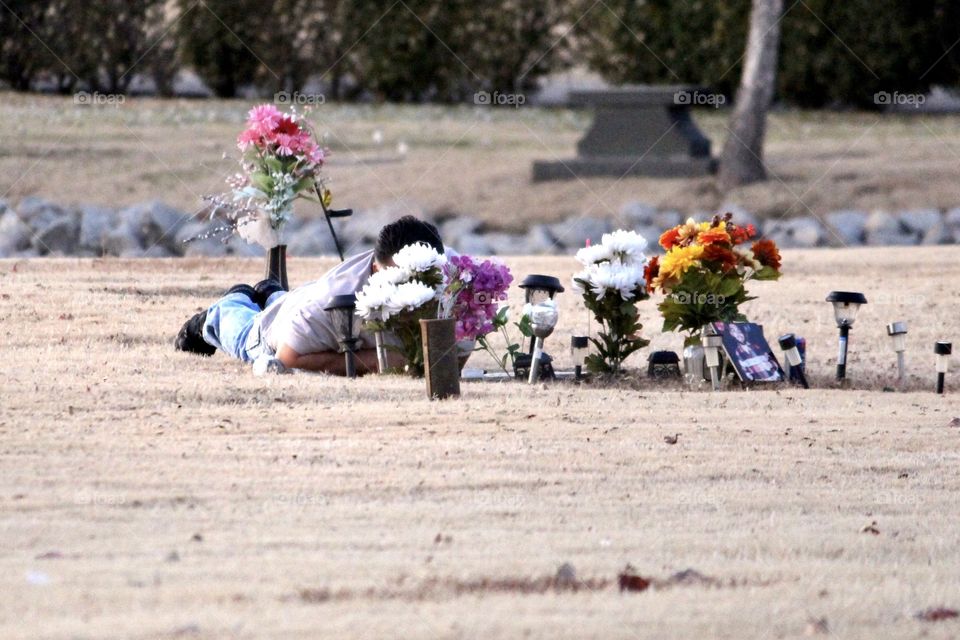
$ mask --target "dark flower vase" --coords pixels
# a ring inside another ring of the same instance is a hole
[[[266,273],[265,278],[277,280],[285,290],[289,290],[287,275],[286,260],[286,245],[279,245],[270,249],[266,257]]]
[[[426,379],[427,396],[432,399],[443,399],[460,396],[460,370],[458,364],[458,353],[455,336],[455,319],[421,319],[420,324],[423,348],[424,375]]]

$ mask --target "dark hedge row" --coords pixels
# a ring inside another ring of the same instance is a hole
[[[243,86],[253,84],[264,94],[301,89],[309,77],[321,78],[329,98],[452,102],[470,100],[476,91],[529,91],[543,74],[583,62],[616,82],[696,83],[730,96],[738,83],[750,0],[404,0],[45,0],[6,0],[0,11],[0,78],[14,89],[26,91],[42,84],[67,94],[82,88],[119,94],[128,90],[134,74],[152,77],[159,92],[169,94],[178,68],[193,67],[218,96],[231,97]],[[956,0],[788,0],[784,17],[778,98],[799,106],[875,106],[875,92],[922,92],[934,84],[956,86],[960,64],[960,3]]]

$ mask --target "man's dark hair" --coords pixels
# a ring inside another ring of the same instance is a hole
[[[437,227],[433,224],[408,215],[386,225],[381,229],[375,248],[375,256],[377,261],[382,264],[390,261],[395,254],[405,246],[417,243],[427,244],[435,249],[440,253],[444,253],[444,247]]]

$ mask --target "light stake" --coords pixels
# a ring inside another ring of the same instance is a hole
[[[938,341],[935,345],[937,380],[937,385],[936,392],[943,395],[945,384],[945,376],[948,370],[948,365],[949,357],[952,352],[952,343],[942,341]]]
[[[571,336],[571,355],[574,363],[575,381],[582,381],[582,371],[589,348],[589,340],[587,336]]]
[[[655,378],[682,378],[682,373],[680,369],[680,358],[675,352],[662,350],[651,353],[648,357],[648,377]]]
[[[795,334],[789,333],[779,337],[779,343],[781,348],[785,353],[786,358],[789,365],[790,371],[795,370],[798,378],[800,382],[805,389],[809,389],[809,385],[805,376],[804,370],[802,366],[803,361],[798,349]],[[789,371],[787,377],[789,380],[790,375]]]
[[[891,339],[893,348],[897,355],[898,365],[898,386],[903,387],[905,380],[905,354],[906,344],[907,326],[906,322],[894,322],[887,325],[887,332]]]
[[[708,324],[703,326],[701,333],[701,339],[705,357],[706,364],[710,370],[713,391],[718,391],[720,388],[720,378],[719,374],[720,358],[720,349],[722,346],[722,338],[714,329],[712,325]]]
[[[533,306],[530,312],[531,330],[534,337],[534,348],[531,358],[530,372],[528,382],[532,384],[538,381],[540,374],[540,360],[543,353],[543,347],[544,339],[552,333],[558,321],[558,313],[555,304],[551,298]]]
[[[850,328],[853,324],[860,306],[867,303],[866,297],[862,293],[856,292],[832,291],[825,300],[833,304],[836,322],[840,331],[839,348],[836,377],[839,382],[846,378],[846,363]]]
[[[383,374],[387,371],[387,359],[386,348],[384,342],[383,331],[378,331],[374,332],[375,342],[375,346],[378,365],[378,373]]]
[[[564,288],[557,277],[538,274],[533,274],[526,277],[519,287],[525,290],[525,303],[530,307],[549,300],[554,300],[557,293],[564,292]],[[519,378],[525,370],[532,370],[532,359],[536,341],[533,337],[530,342],[529,351],[525,354],[518,354],[514,362],[515,373]],[[540,374],[545,378],[555,378],[550,356],[542,353],[542,358],[547,361],[538,363]]]
[[[348,378],[356,378],[355,355],[359,341],[354,332],[354,320],[356,308],[356,294],[335,295],[325,309],[331,315],[338,337],[341,352],[345,354],[345,371]]]

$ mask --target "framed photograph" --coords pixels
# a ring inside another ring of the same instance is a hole
[[[728,360],[741,380],[745,382],[782,382],[785,378],[785,374],[764,336],[762,326],[752,323],[734,323],[714,322],[713,327],[722,338],[723,348]]]

